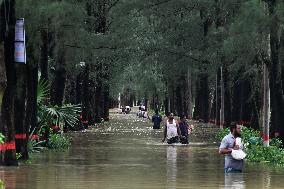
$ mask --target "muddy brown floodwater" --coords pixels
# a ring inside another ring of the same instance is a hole
[[[245,169],[243,174],[223,174],[223,167],[224,158],[217,153],[218,143],[204,135],[207,131],[213,132],[208,128],[204,127],[203,132],[197,129],[195,134],[192,137],[189,145],[178,145],[172,146],[161,143],[162,130],[152,130],[150,122],[146,120],[139,119],[133,114],[124,115],[112,113],[110,122],[94,129],[83,132],[72,133],[72,148],[65,152],[45,152],[33,155],[32,163],[28,165],[23,164],[18,167],[0,167],[0,179],[4,181],[7,189],[141,189],[158,189],[193,188],[191,189],[204,188],[216,188],[221,189],[226,188],[230,189],[232,188],[241,189],[246,188],[253,189],[272,188],[270,189],[284,188],[284,182],[281,181],[284,177],[284,168],[273,168],[258,164],[251,164],[245,163]]]

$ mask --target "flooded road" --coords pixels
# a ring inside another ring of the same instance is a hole
[[[224,158],[217,154],[218,143],[208,143],[203,139],[191,141],[189,145],[178,145],[174,146],[166,145],[161,143],[162,135],[161,131],[152,130],[151,125],[149,121],[136,118],[135,114],[129,115],[112,115],[112,121],[103,127],[78,133],[72,133],[73,140],[72,148],[65,152],[46,152],[34,155],[31,165],[22,165],[18,167],[0,167],[0,179],[4,181],[7,189],[109,189],[146,189],[164,188],[168,189],[183,188],[190,188],[194,189],[201,188],[235,188],[239,189],[246,188],[252,189],[273,188],[284,188],[284,184],[282,180],[284,177],[284,168],[271,168],[257,164],[254,165],[246,163],[244,174],[231,174],[225,175],[223,172],[223,164]]]

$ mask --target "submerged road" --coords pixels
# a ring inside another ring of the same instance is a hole
[[[167,188],[171,189],[180,188],[190,188],[194,189],[201,188],[236,188],[240,189],[245,188],[253,189],[272,188],[284,188],[284,184],[281,179],[284,178],[284,170],[281,168],[275,169],[257,164],[254,165],[246,163],[245,171],[241,174],[231,174],[225,175],[223,172],[223,164],[224,158],[217,153],[218,144],[210,140],[207,141],[205,137],[199,137],[197,133],[191,139],[189,145],[178,145],[172,146],[161,143],[162,135],[162,130],[152,130],[150,122],[136,117],[135,113],[125,115],[112,112],[111,117],[111,121],[93,129],[82,132],[72,133],[72,148],[65,152],[53,152],[51,151],[33,155],[32,163],[28,165],[21,165],[18,167],[0,167],[0,179],[4,181],[7,189],[141,189]]]

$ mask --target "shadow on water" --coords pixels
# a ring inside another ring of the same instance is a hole
[[[7,189],[91,189],[123,189],[127,188],[144,189],[156,189],[165,188],[169,189],[182,188],[188,188],[192,189],[201,188],[217,188],[221,189],[236,188],[240,189],[244,188],[255,189],[269,188],[273,189],[280,188],[284,188],[284,184],[281,179],[284,175],[283,169],[274,169],[268,166],[262,166],[258,164],[246,164],[245,170],[243,174],[224,174],[223,168],[224,157],[217,154],[218,144],[202,141],[190,141],[190,145],[167,145],[161,143],[162,134],[162,130],[152,130],[150,121],[137,119],[134,114],[124,115],[119,115],[115,114],[109,124],[84,132],[72,133],[73,140],[72,148],[65,152],[46,152],[34,155],[31,165],[22,165],[18,167],[0,167],[0,179],[4,181]]]

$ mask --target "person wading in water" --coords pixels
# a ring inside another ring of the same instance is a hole
[[[163,143],[167,137],[167,143],[169,144],[178,143],[180,138],[180,129],[178,124],[176,120],[174,120],[174,116],[173,113],[170,113],[167,120],[165,125],[164,128],[164,137],[162,141]]]
[[[188,140],[189,136],[189,132],[187,132],[191,129],[188,124],[186,120],[186,116],[184,115],[183,114],[180,118],[179,129],[180,127],[181,135],[180,142],[183,144],[188,144],[189,142]]]
[[[234,159],[232,156],[232,150],[237,150],[242,149],[242,146],[237,145],[236,142],[236,138],[241,137],[241,126],[236,124],[237,123],[232,123],[230,126],[230,133],[223,138],[221,144],[219,148],[219,154],[225,154],[225,173],[238,173],[242,172],[243,168],[243,162],[242,158],[241,160]]]
[[[162,121],[162,117],[159,115],[158,110],[155,110],[155,115],[152,116],[152,121],[154,124],[153,125],[153,129],[160,129],[160,124]]]

